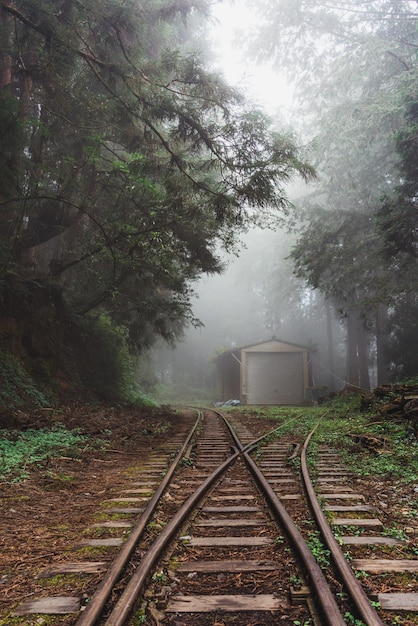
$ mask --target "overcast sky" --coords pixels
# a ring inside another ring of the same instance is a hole
[[[245,31],[249,32],[259,18],[256,10],[247,6],[241,1],[231,2],[227,0],[215,5],[212,12],[218,22],[213,25],[211,37],[214,43],[214,50],[219,51],[218,58],[218,66],[229,83],[242,89],[254,100],[272,115],[280,111],[281,115],[287,118],[292,102],[292,90],[283,77],[267,63],[262,65],[254,63],[249,56],[245,57],[243,47],[239,43],[246,41]]]

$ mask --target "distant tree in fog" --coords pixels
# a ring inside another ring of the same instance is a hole
[[[261,0],[256,3],[264,20],[253,41],[253,48],[262,58],[271,58],[295,80],[299,102],[299,117],[307,138],[315,138],[315,161],[320,178],[305,206],[306,212],[299,240],[293,253],[298,274],[323,292],[340,309],[347,326],[348,379],[351,383],[366,387],[369,361],[368,349],[376,353],[379,382],[385,382],[390,374],[398,376],[412,370],[403,366],[395,338],[401,334],[402,320],[400,313],[408,300],[416,307],[416,235],[418,223],[415,190],[418,180],[413,113],[417,100],[418,65],[416,59],[418,41],[416,4],[401,0],[339,1],[328,4],[314,0],[292,3],[282,0]],[[412,362],[405,352],[404,361]],[[387,253],[396,246],[396,254]],[[402,265],[406,253],[409,260]],[[410,350],[418,350],[415,342]]]

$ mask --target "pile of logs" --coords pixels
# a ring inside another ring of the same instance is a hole
[[[370,396],[363,398],[362,405],[363,409],[372,409],[379,412],[383,416],[393,419],[406,420],[418,425],[418,385],[400,384],[387,384],[375,388]]]

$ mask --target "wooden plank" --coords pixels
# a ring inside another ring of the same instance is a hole
[[[353,559],[351,563],[353,568],[363,571],[368,571],[373,573],[396,572],[418,572],[418,560],[396,559]]]
[[[262,510],[259,506],[236,506],[216,507],[207,506],[202,508],[202,512],[215,513],[224,513],[245,512],[243,513],[250,512],[258,512]]]
[[[265,520],[261,518],[257,519],[216,519],[204,520],[197,523],[197,526],[206,527],[237,527],[252,526],[265,525]]]
[[[330,470],[328,465],[323,464],[320,466],[316,466],[316,471],[321,474],[326,472],[327,473],[332,474],[333,472],[334,471]],[[345,475],[349,472],[346,470],[336,469],[336,472],[338,475],[342,473]]]
[[[236,494],[238,490],[236,486],[222,486],[222,487],[218,489],[218,493],[221,493],[226,494],[231,493]],[[242,485],[243,488],[245,488],[245,485]]]
[[[267,478],[271,478],[273,477],[278,478],[283,477],[283,473],[281,471],[269,470],[263,470],[262,472],[265,477]]]
[[[403,543],[402,541],[390,537],[378,536],[342,536],[342,542],[347,545],[399,545]]]
[[[340,483],[342,482],[342,478],[340,477],[334,478],[336,477],[320,477],[317,482],[320,483]]]
[[[317,485],[322,489],[327,490],[332,494],[341,492],[348,493],[353,493],[354,489],[345,485],[338,485],[328,484],[326,485]],[[322,491],[319,491],[319,495],[323,495]]]
[[[248,486],[248,481],[246,481],[239,479],[234,479],[227,477],[226,477],[222,484],[223,485],[232,485],[237,486],[241,485],[245,487],[246,486]]]
[[[119,498],[114,498],[103,501],[101,504],[108,503],[118,502],[125,503],[130,503],[143,502],[145,498],[141,497],[142,498],[136,497],[117,497]]]
[[[145,510],[143,508],[125,507],[114,507],[116,508],[112,508],[106,509],[106,513],[125,514],[136,514],[141,513]]]
[[[101,561],[102,562],[77,562],[59,563],[51,566],[42,571],[36,578],[49,578],[57,575],[74,573],[93,574],[106,571],[108,564],[109,563]]]
[[[383,525],[379,519],[375,518],[364,519],[354,518],[336,518],[331,521],[331,525],[349,525],[361,527],[382,527]]]
[[[356,511],[361,512],[365,512],[376,511],[378,510],[375,506],[360,504],[362,505],[329,505],[324,507],[324,510],[335,512],[354,512]]]
[[[283,494],[285,495],[278,494],[279,499],[282,500],[293,500],[298,499],[301,497],[300,494]]]
[[[119,546],[123,544],[124,540],[120,538],[108,538],[106,539],[93,539],[85,540],[79,544],[83,546],[102,547],[106,547]]]
[[[392,611],[418,611],[418,593],[409,592],[411,593],[378,593],[378,602],[380,603],[381,609]]]
[[[331,493],[322,493],[319,495],[323,498],[330,499],[354,499],[363,500],[365,499],[364,495],[355,494],[351,493],[342,493],[335,492]]]
[[[148,481],[143,481],[130,483],[132,487],[137,487],[150,489],[160,484],[159,483],[158,481],[152,481],[146,480]]]
[[[192,613],[190,612],[205,613],[215,611],[224,611],[228,612],[245,611],[273,611],[289,607],[288,603],[285,597],[279,598],[271,594],[250,594],[248,595],[206,595],[184,596],[180,595],[172,597],[169,601],[165,612],[175,612]]]
[[[111,520],[109,521],[105,521],[96,523],[91,526],[93,527],[108,528],[131,528],[133,525],[133,523],[128,521],[115,520]]]
[[[272,571],[278,569],[278,564],[272,561],[254,560],[243,561],[233,560],[219,560],[215,561],[201,561],[185,562],[176,567],[175,571],[184,572],[220,573],[226,572],[260,571]]]
[[[244,500],[254,500],[256,496],[250,495],[218,495],[220,496],[212,497],[211,500],[214,501],[221,501],[228,500],[232,501],[237,500],[239,501]]]
[[[26,602],[21,605],[13,612],[12,616],[21,616],[31,614],[67,614],[79,612],[80,608],[80,597],[59,596],[54,597],[49,597]]]
[[[295,479],[293,472],[289,471],[285,471],[287,472],[283,472],[277,473],[277,480],[279,480],[283,478],[291,478]]]
[[[331,468],[327,468],[323,467],[321,468],[317,467],[318,477],[330,476],[330,477],[334,476],[343,477],[353,477],[353,473],[345,470],[339,470]]]
[[[231,536],[229,537],[197,537],[193,538],[189,541],[189,545],[194,546],[211,546],[215,547],[246,546],[261,546],[270,545],[274,542],[271,538],[265,537],[245,537]]]

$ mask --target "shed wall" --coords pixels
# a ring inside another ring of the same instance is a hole
[[[240,363],[230,354],[228,354],[217,363],[217,399],[224,402],[233,399],[237,399],[241,400],[241,388]]]
[[[232,399],[240,399],[242,404],[301,405],[305,403],[308,380],[308,352],[304,347],[275,340],[262,342],[224,353],[217,358],[217,396],[219,400],[226,401]]]
[[[302,404],[304,399],[303,352],[249,352],[246,356],[246,404]]]

